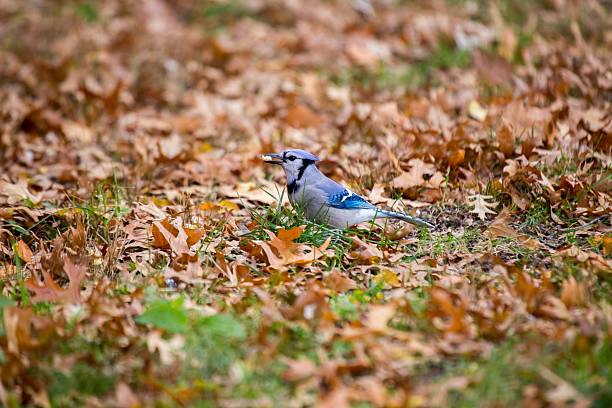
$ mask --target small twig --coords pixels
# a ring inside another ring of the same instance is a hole
[[[580,229],[586,228],[598,222],[603,219],[604,219],[609,216],[604,214],[590,221],[585,224],[573,227],[571,227],[560,229],[563,231],[572,231]]]

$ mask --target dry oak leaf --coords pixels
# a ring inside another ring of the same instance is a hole
[[[30,200],[33,204],[37,204],[41,201],[42,197],[42,193],[37,194],[33,194],[28,188],[28,183],[26,179],[21,179],[16,183],[11,183],[4,181],[0,181],[0,195],[8,196],[7,202],[10,206],[24,200]]]
[[[486,220],[486,214],[494,214],[496,213],[490,209],[498,206],[498,202],[489,202],[486,200],[492,200],[493,198],[492,196],[477,194],[475,195],[468,196],[468,204],[474,206],[474,209],[471,210],[470,213],[474,213],[478,215],[481,220]]]
[[[200,240],[205,233],[204,229],[194,229],[183,227],[176,228],[169,220],[165,219],[166,220],[154,222],[152,227],[153,243],[152,242],[153,247],[164,249],[171,249],[178,254],[189,253],[189,248]]]
[[[612,252],[612,235],[607,235],[602,238],[603,245],[603,252],[604,256],[609,256]]]
[[[75,264],[67,257],[63,257],[64,271],[68,276],[69,282],[68,286],[65,290],[55,282],[47,270],[43,270],[43,282],[33,276],[25,281],[26,288],[33,292],[32,302],[37,303],[41,301],[54,301],[74,303],[80,302],[80,296],[81,286],[87,270],[87,266],[83,264]]]
[[[480,122],[483,122],[486,118],[488,113],[486,108],[482,107],[483,106],[475,100],[473,100],[469,102],[468,107],[468,115],[472,118]]]
[[[379,250],[376,244],[366,242],[362,240],[355,236],[352,238],[353,244],[354,249],[350,252],[350,258],[358,260],[362,263],[369,264],[376,264],[383,258],[383,254],[381,250]]]
[[[328,287],[333,290],[337,292],[347,292],[345,291],[356,289],[357,285],[355,281],[349,277],[336,270],[334,270],[325,278],[325,282]]]
[[[293,105],[288,111],[285,118],[285,122],[290,126],[297,128],[302,128],[317,127],[323,122],[323,118],[318,114],[305,105]]]
[[[383,305],[375,305],[371,306],[367,317],[366,326],[372,331],[379,332],[383,332],[387,330],[387,325],[390,320],[394,316],[397,306],[393,304],[387,304]]]
[[[504,121],[500,129],[497,131],[496,135],[500,150],[506,157],[511,156],[514,151],[516,137],[512,128],[509,124]]]
[[[586,286],[584,282],[577,282],[575,278],[572,275],[568,280],[563,282],[562,286],[561,299],[568,309],[584,305],[586,302],[587,291]]]
[[[24,349],[40,347],[45,344],[55,330],[56,329],[52,319],[47,316],[35,316],[32,308],[25,309],[15,306],[4,308],[3,315],[3,320],[7,343],[7,347],[5,350],[12,354],[17,355]]]
[[[280,228],[277,235],[270,231],[266,231],[270,238],[270,241],[263,241],[255,242],[263,249],[271,268],[280,268],[289,265],[301,265],[310,263],[326,254],[325,252],[331,241],[330,237],[318,248],[306,244],[302,244],[293,242],[300,237],[306,226],[299,226],[288,230]]]
[[[508,223],[510,219],[510,213],[508,209],[503,209],[486,230],[485,234],[492,238],[511,238],[519,242],[524,246],[531,249],[538,249],[542,246],[539,241],[524,234],[521,234],[511,227]]]
[[[296,360],[287,358],[283,361],[288,366],[283,373],[282,377],[285,381],[289,381],[294,382],[303,380],[315,374],[317,368],[314,362],[308,359],[304,358]]]
[[[17,252],[19,256],[19,258],[26,262],[27,263],[31,261],[33,257],[33,253],[29,247],[23,240],[19,240],[17,243]]]
[[[441,325],[437,325],[439,329],[449,332],[456,333],[469,333],[469,329],[468,322],[466,321],[468,309],[467,300],[461,297],[455,298],[451,292],[444,288],[438,287],[434,287],[429,290],[430,298],[430,315],[433,317],[442,317],[448,320],[446,324]]]
[[[397,188],[406,189],[422,186],[433,188],[439,188],[444,180],[444,176],[439,172],[438,172],[433,164],[423,162],[421,159],[412,159],[407,163],[411,166],[409,171],[397,176],[392,182],[393,186]]]

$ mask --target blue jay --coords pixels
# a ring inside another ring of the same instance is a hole
[[[287,189],[292,206],[302,209],[306,218],[310,220],[325,223],[340,228],[346,228],[363,222],[381,218],[394,218],[409,222],[416,225],[431,228],[435,227],[427,221],[406,214],[380,209],[368,202],[358,195],[321,173],[315,163],[320,159],[312,154],[303,150],[294,149],[276,153],[262,155],[262,159],[268,163],[280,165],[284,168],[287,180]]]

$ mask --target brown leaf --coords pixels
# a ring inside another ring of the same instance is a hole
[[[37,303],[41,301],[79,303],[80,297],[81,286],[84,280],[87,269],[87,265],[79,264],[75,265],[68,256],[63,257],[64,270],[69,280],[68,288],[64,289],[57,284],[46,270],[43,270],[43,282],[33,276],[25,281],[26,288],[33,292],[32,302]]]
[[[602,238],[603,245],[603,252],[604,256],[609,256],[612,252],[612,235],[607,235]]]
[[[17,244],[17,251],[20,259],[21,259],[27,263],[31,261],[32,261],[33,255],[32,251],[29,247],[23,240],[19,240]]]
[[[115,395],[117,407],[122,408],[136,408],[140,406],[139,399],[131,389],[128,384],[122,381],[117,384],[115,391]]]
[[[319,126],[323,121],[322,117],[310,109],[308,106],[299,104],[293,106],[289,109],[285,118],[286,123],[290,126],[298,128],[302,128],[315,127]]]
[[[387,325],[389,321],[394,316],[397,306],[393,304],[387,304],[383,305],[373,305],[370,307],[366,323],[366,326],[371,330],[377,332],[383,332],[387,330]]]
[[[370,264],[374,264],[379,262],[383,257],[383,253],[378,248],[375,244],[366,242],[355,236],[356,237],[352,237],[353,249],[350,254],[352,258],[357,260],[361,263]]]
[[[315,374],[317,368],[314,362],[308,359],[304,358],[297,360],[289,359],[285,359],[284,363],[288,365],[281,377],[286,381],[294,382],[303,380]]]
[[[170,220],[166,219],[160,222],[154,222],[152,227],[153,243],[152,242],[153,247],[164,249],[171,249],[177,254],[183,254],[190,253],[190,247],[198,242],[206,232],[203,228],[198,229],[194,229],[183,227],[178,228],[171,224]]]
[[[500,151],[507,157],[511,156],[514,150],[516,139],[515,135],[512,128],[508,123],[504,121],[501,127],[496,134],[499,145]]]
[[[453,167],[457,167],[463,163],[465,159],[465,150],[463,149],[456,149],[458,150],[454,150],[452,154],[448,157],[448,160],[449,166]]]
[[[578,283],[572,275],[568,280],[563,282],[562,286],[561,299],[568,309],[584,305],[586,298],[586,285],[582,282]]]
[[[509,210],[505,209],[500,212],[500,213],[493,221],[484,233],[491,238],[511,238],[517,241],[527,248],[534,249],[539,249],[541,246],[540,242],[535,239],[524,234],[520,234],[507,223],[510,221],[510,215]]]
[[[443,326],[439,326],[439,328],[445,331],[456,333],[468,333],[468,326],[466,321],[467,307],[466,301],[463,299],[454,297],[448,290],[440,287],[434,287],[429,290],[430,296],[430,315],[434,317],[438,316],[443,317],[449,320],[449,322]]]
[[[337,292],[344,292],[350,290],[356,289],[357,285],[355,281],[349,277],[342,273],[337,270],[333,270],[326,278],[325,281],[328,287],[333,290]]]
[[[178,235],[178,230],[172,225],[168,219],[158,222],[153,223],[152,229],[153,241],[152,246],[157,248],[166,249],[170,249],[170,244],[163,233],[160,231],[164,230],[168,231],[174,236]]]
[[[394,187],[405,189],[421,186],[424,186],[432,188],[439,188],[444,180],[444,176],[439,172],[438,172],[433,164],[426,163],[420,159],[412,159],[408,162],[411,167],[409,172],[405,172],[394,179],[392,183]]]
[[[496,213],[490,209],[497,207],[498,203],[486,201],[494,199],[493,197],[479,194],[475,194],[477,195],[468,196],[468,203],[475,207],[470,212],[478,215],[481,220],[486,220],[486,214],[494,214]]]
[[[41,201],[43,195],[42,193],[34,194],[30,191],[28,187],[28,183],[26,179],[21,179],[15,184],[0,180],[0,195],[8,196],[7,200],[8,204],[15,204],[21,201],[26,200],[30,200],[32,203],[37,204]]]
[[[350,399],[349,392],[347,388],[341,385],[337,388],[333,390],[319,400],[315,406],[317,408],[350,408]]]
[[[27,349],[40,347],[46,343],[55,331],[55,325],[50,317],[43,317],[35,315],[32,308],[23,309],[16,306],[3,308],[4,325],[7,341],[7,349],[9,353],[17,355]]]
[[[308,264],[322,257],[330,243],[331,239],[329,238],[318,248],[305,244],[294,243],[293,241],[300,237],[306,226],[299,226],[288,230],[280,228],[277,236],[272,231],[266,231],[271,241],[261,241],[257,243],[263,250],[271,267],[276,269],[284,267],[288,265],[299,265]]]

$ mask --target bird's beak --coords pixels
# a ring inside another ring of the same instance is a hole
[[[261,156],[262,160],[264,160],[266,163],[275,164],[279,165],[283,163],[282,154],[280,153],[272,153],[270,154],[265,154]]]

